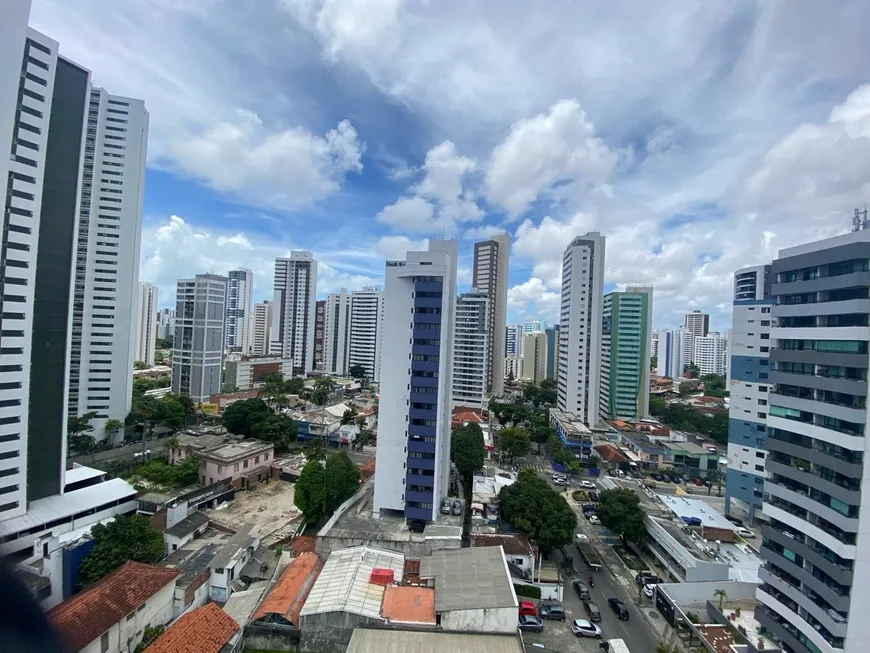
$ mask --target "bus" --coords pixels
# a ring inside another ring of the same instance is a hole
[[[602,568],[603,561],[599,553],[591,543],[587,541],[583,541],[578,539],[576,545],[583,559],[592,571],[598,571]]]

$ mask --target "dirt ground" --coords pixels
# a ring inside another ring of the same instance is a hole
[[[250,523],[260,526],[262,543],[268,546],[280,540],[294,532],[302,518],[301,511],[294,505],[294,484],[274,480],[265,485],[260,485],[251,491],[240,491],[236,493],[234,501],[229,504],[223,504],[215,509],[207,512],[210,519],[229,528],[235,528],[242,523]]]

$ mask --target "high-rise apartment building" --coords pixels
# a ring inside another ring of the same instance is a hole
[[[543,332],[545,328],[545,325],[543,321],[538,319],[528,319],[523,322],[522,327],[523,335],[527,335],[533,333]]]
[[[157,317],[158,287],[146,282],[139,282],[138,287],[137,318],[134,327],[136,329],[134,361],[141,361],[150,366],[154,366],[155,350],[155,340],[157,336]]]
[[[659,331],[653,331],[651,337],[651,348],[650,352],[651,358],[657,358],[659,353]]]
[[[523,360],[514,356],[509,356],[505,358],[505,381],[515,381],[521,379],[523,376]]]
[[[75,266],[73,313],[69,372],[69,413],[75,416],[96,412],[93,435],[99,439],[105,435],[103,427],[107,419],[124,420],[130,410],[132,398],[132,375],[138,311],[138,281],[149,114],[141,100],[112,95],[102,89],[94,88],[90,91],[83,162]]]
[[[384,316],[384,342],[389,343],[390,355],[383,357],[381,373],[377,459],[378,472],[374,490],[373,511],[376,515],[385,510],[400,511],[408,519],[437,520],[440,500],[447,495],[450,468],[451,403],[454,310],[456,298],[457,241],[429,240],[429,250],[407,252],[405,261],[386,262]]]
[[[524,335],[523,356],[523,376],[535,384],[540,384],[547,376],[547,364],[548,356],[547,335],[543,332],[535,332]]]
[[[62,493],[65,466],[67,409],[66,398],[69,312],[78,188],[81,171],[81,150],[89,84],[89,72],[58,55],[58,43],[27,27],[29,1],[4,6],[0,30],[0,146],[6,153],[0,160],[4,221],[0,265],[2,328],[0,336],[0,521],[25,514],[29,502]]]
[[[270,354],[278,355],[285,359],[293,359],[294,374],[305,375],[312,371],[314,366],[314,339],[316,304],[317,263],[310,251],[292,251],[289,257],[276,259],[275,265],[273,317],[271,332]]]
[[[250,328],[253,299],[253,272],[249,269],[242,268],[228,271],[228,294],[227,298],[225,347],[231,351],[246,353],[250,350]]]
[[[699,310],[695,310],[685,315],[684,329],[696,337],[705,337],[709,332],[709,314],[703,313]]]
[[[870,476],[870,457],[867,453],[867,385],[870,303],[870,229],[782,250],[772,264],[770,358],[768,405],[757,408],[767,419],[767,452],[763,510],[766,523],[761,527],[763,565],[760,569],[755,618],[791,651],[832,653],[870,651],[870,621],[866,617],[870,604],[870,551],[868,503],[864,501],[864,483]],[[765,315],[758,306],[759,325]]]
[[[725,375],[725,362],[726,340],[715,332],[710,332],[705,336],[694,336],[692,340],[693,353],[692,357],[692,361],[698,368],[700,376],[711,374],[721,375]]]
[[[175,313],[174,309],[166,308],[158,309],[157,320],[157,337],[161,339],[165,339],[173,337],[174,333],[174,327]]]
[[[195,403],[206,402],[210,396],[221,392],[221,385],[224,353],[227,291],[228,281],[226,277],[213,274],[198,274],[194,278],[178,280],[176,298],[176,322],[172,356],[172,392],[188,394]]]
[[[339,293],[331,293],[327,296],[326,303],[324,331],[324,372],[335,375],[346,375],[348,370],[348,359],[350,340],[350,298],[345,288],[341,288]]]
[[[731,347],[728,388],[730,392],[729,427],[728,436],[725,511],[729,513],[733,504],[747,512],[752,522],[761,509],[766,471],[767,409],[771,384],[770,375],[770,337],[772,321],[771,308],[773,301],[771,297],[772,274],[770,264],[745,268],[735,272],[732,314]]]
[[[315,320],[314,343],[314,365],[316,369],[323,370],[324,358],[324,344],[325,330],[326,308],[326,300],[317,300],[315,306]]]
[[[491,332],[488,322],[489,315],[489,294],[474,290],[460,295],[456,302],[454,338],[452,400],[454,405],[473,408],[484,408],[487,404],[486,396],[489,379],[485,362],[490,351],[488,338]]]
[[[270,347],[272,323],[273,319],[273,305],[271,301],[267,300],[254,304],[250,330],[251,334],[250,341],[250,353],[256,355],[265,355],[270,353]]]
[[[504,392],[504,370],[505,328],[506,320],[510,237],[506,234],[492,236],[488,241],[475,243],[472,286],[476,290],[486,294],[488,300],[487,307],[487,349],[484,361],[486,369],[487,383],[486,391],[499,396]]]
[[[520,357],[522,334],[522,325],[509,325],[506,327],[505,346],[505,357]]]
[[[546,377],[555,380],[558,367],[559,324],[546,328],[545,332],[547,337],[547,360]]]
[[[384,292],[377,286],[370,286],[351,292],[349,361],[348,370],[353,366],[360,365],[365,369],[365,378],[379,383],[381,366],[384,311]]]
[[[575,238],[568,246],[563,254],[557,400],[559,410],[574,413],[591,426],[599,421],[600,360],[605,238],[598,232],[592,232]]]
[[[604,295],[601,346],[600,415],[608,419],[638,420],[649,415],[650,344],[651,336],[653,290],[651,286],[629,286],[623,291],[615,291]]]

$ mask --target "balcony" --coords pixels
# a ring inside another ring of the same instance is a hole
[[[850,505],[859,505],[861,497],[860,487],[853,489],[829,480],[825,480],[819,474],[801,470],[798,466],[783,463],[768,457],[766,463],[766,471],[770,474],[777,474],[827,494]]]
[[[768,427],[801,435],[854,451],[863,451],[865,446],[865,440],[863,436],[840,432],[812,423],[768,415],[767,422]]]
[[[866,417],[866,406],[862,408],[860,404],[863,396],[850,404],[844,403],[827,402],[814,395],[812,390],[806,390],[802,396],[796,396],[792,391],[781,389],[774,393],[770,393],[768,400],[769,404],[829,417],[854,423],[863,423]]]
[[[867,354],[853,353],[833,353],[810,350],[785,349],[777,347],[771,347],[769,359],[775,362],[794,362],[835,366],[850,367],[864,369],[868,368],[868,361]]]
[[[432,509],[425,509],[414,507],[406,506],[404,513],[406,519],[414,519],[427,521],[432,520]]]
[[[812,389],[866,396],[868,392],[867,380],[852,379],[843,377],[835,377],[824,374],[801,373],[790,371],[776,370],[772,369],[769,374],[769,382],[774,385],[789,385]]]
[[[851,586],[853,582],[853,572],[851,568],[840,564],[830,559],[823,553],[807,543],[803,534],[797,533],[786,534],[786,531],[780,530],[778,526],[763,524],[761,530],[762,537],[792,551],[829,576],[833,581],[842,585]]]
[[[416,491],[405,491],[405,500],[410,501],[424,503],[433,503],[433,495],[432,491],[428,492]]]
[[[841,537],[845,534],[853,534],[858,532],[858,517],[849,517],[820,502],[814,498],[796,490],[791,489],[780,483],[768,481],[765,485],[765,492],[771,496],[790,503],[813,514],[825,520],[845,533],[838,533],[835,529],[830,529],[833,536]],[[816,525],[824,530],[826,527],[816,521]],[[809,521],[813,521],[812,516]]]
[[[855,559],[857,554],[857,548],[855,544],[847,544],[839,533],[833,532],[827,527],[822,527],[808,521],[808,517],[806,511],[797,508],[775,498],[763,501],[762,509],[765,515],[772,519],[782,523],[791,528],[793,532],[805,534],[839,556],[844,559]]]
[[[436,443],[409,439],[408,442],[408,451],[412,452],[435,454],[436,450]]]
[[[413,474],[415,470],[424,470],[431,471],[435,469],[435,460],[431,459],[411,457],[409,456],[406,461],[409,474]]]
[[[426,475],[407,473],[406,476],[406,485],[410,485],[434,487],[435,477]]]
[[[776,589],[758,587],[756,596],[759,602],[771,611],[783,618],[796,629],[798,633],[810,641],[821,653],[843,653],[843,643],[842,638],[834,638],[828,633],[827,635],[832,641],[815,628],[794,609],[787,604],[788,598],[775,595]]]
[[[808,570],[775,551],[767,545],[762,545],[762,556],[768,564],[763,568],[777,576],[780,583],[789,583],[792,588],[803,595],[807,595],[800,585],[801,583],[813,591],[837,611],[848,612],[850,604],[850,597],[835,586],[826,584],[825,580],[816,577]],[[795,599],[808,611],[813,612],[799,600]]]

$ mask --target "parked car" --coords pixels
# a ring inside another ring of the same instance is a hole
[[[579,484],[581,488],[590,489],[596,489],[596,484],[588,480],[580,480]]]
[[[755,538],[755,533],[751,530],[742,526],[735,529],[736,533],[745,538]]]
[[[540,605],[539,608],[539,617],[542,619],[562,621],[565,621],[566,615],[563,606],[557,602],[548,602]]]
[[[450,514],[451,510],[451,502],[449,498],[445,498],[441,500],[440,509],[440,514]]]
[[[585,584],[578,580],[574,580],[573,585],[574,589],[578,596],[582,600],[587,600],[591,598],[590,590]]]
[[[645,487],[650,488],[655,488],[658,486],[657,485],[655,481],[650,479],[644,479],[643,484]]]
[[[662,578],[649,571],[642,571],[637,574],[635,580],[638,585],[654,584],[658,584],[664,582]]]
[[[454,499],[452,506],[452,514],[457,516],[462,514],[462,503],[460,499]]]
[[[533,616],[537,616],[537,610],[534,603],[530,601],[519,601],[518,612],[520,616],[527,615]]]
[[[593,525],[600,525],[601,521],[600,520],[596,514],[590,514],[588,518],[589,523]]]
[[[661,482],[665,480],[664,476],[663,476],[659,474],[653,474],[652,473],[651,478],[656,481]]]
[[[572,621],[571,626],[572,632],[578,637],[590,637],[600,639],[601,637],[601,631],[598,626],[585,619],[576,619]]]
[[[592,622],[597,622],[601,621],[601,614],[599,609],[596,603],[592,601],[584,601],[583,605],[585,610],[589,617]]]
[[[647,584],[643,586],[643,592],[647,597],[651,598],[654,596],[656,588],[656,584]]]
[[[608,598],[608,603],[615,613],[620,620],[629,620],[629,613],[623,601],[613,597]]]
[[[588,513],[594,513],[595,509],[595,506],[591,504],[582,504],[581,508],[585,516]]]
[[[691,479],[692,483],[696,484],[695,485],[700,487],[703,486],[703,483],[700,478],[699,478],[696,477]]]
[[[557,485],[563,486],[567,486],[569,483],[567,478],[563,477],[553,477],[553,482]]]
[[[543,621],[538,617],[530,615],[520,615],[518,625],[519,629],[523,631],[539,633],[543,631]]]
[[[599,496],[597,492],[593,491],[588,492],[588,497],[590,501],[596,502],[599,500]]]
[[[684,479],[679,476],[675,476],[677,477],[672,477],[672,482],[676,484],[682,484],[684,483]]]

